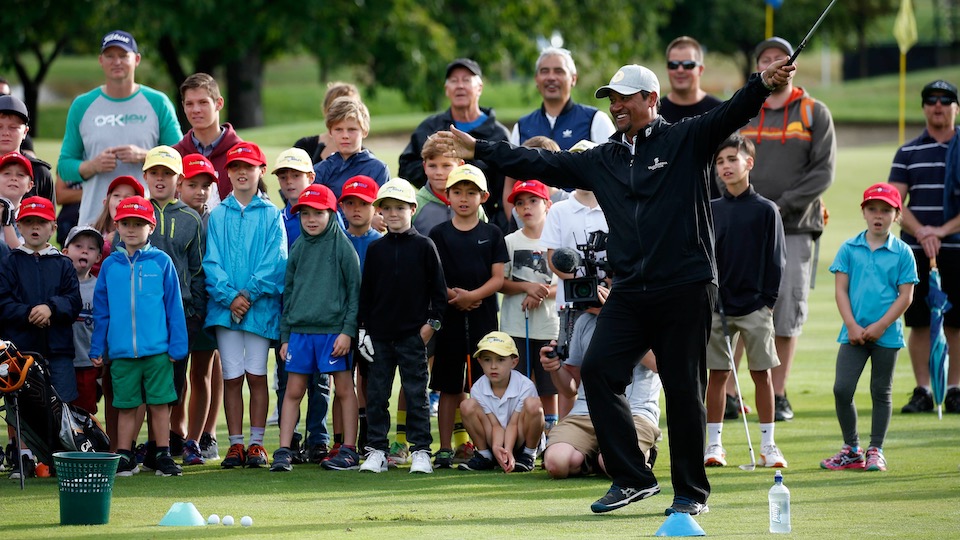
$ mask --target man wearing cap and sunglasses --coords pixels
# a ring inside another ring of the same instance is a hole
[[[479,100],[483,89],[482,72],[478,63],[468,58],[458,58],[447,65],[444,87],[450,106],[446,111],[427,117],[415,130],[399,159],[399,176],[405,178],[418,188],[427,183],[421,152],[426,139],[438,131],[455,124],[461,130],[481,139],[492,141],[506,141],[510,137],[507,128],[497,120],[493,108],[479,107]],[[498,195],[503,192],[504,174],[481,160],[468,161],[482,170],[489,186],[489,192]],[[502,209],[502,199],[498,196],[492,196],[482,205],[491,222],[506,230],[508,220]]]
[[[102,39],[99,62],[106,79],[105,84],[77,97],[69,109],[65,133],[58,164],[58,175],[66,182],[72,184],[83,183],[78,223],[82,225],[92,223],[101,212],[108,185],[116,176],[129,175],[143,183],[142,165],[148,149],[161,145],[174,145],[181,139],[182,133],[172,102],[165,94],[135,82],[135,71],[141,60],[136,41],[132,35],[122,30],[108,32]]]
[[[933,410],[928,362],[930,347],[930,310],[926,301],[929,285],[925,276],[929,274],[931,259],[935,259],[940,270],[943,290],[955,305],[960,301],[960,130],[956,125],[958,110],[958,89],[951,82],[936,80],[924,86],[921,93],[923,111],[926,121],[925,130],[916,138],[900,148],[893,159],[888,181],[900,192],[905,204],[901,226],[901,237],[913,250],[921,279],[915,290],[913,303],[905,314],[905,323],[910,329],[908,348],[917,385],[909,402],[900,411],[904,413],[929,412]],[[948,413],[960,413],[960,362],[952,361],[948,368],[945,408]],[[945,313],[944,329],[950,351],[960,351],[960,309],[955,308]]]
[[[622,394],[643,354],[651,348],[655,354],[666,397],[674,501],[664,513],[705,513],[710,487],[703,464],[706,419],[703,399],[706,376],[705,357],[712,313],[717,300],[717,279],[708,184],[709,165],[719,143],[755,115],[769,94],[787,83],[795,68],[782,60],[751,76],[745,86],[711,113],[673,125],[659,117],[660,84],[654,72],[640,65],[625,65],[594,95],[609,99],[609,109],[618,130],[608,142],[580,153],[545,151],[477,140],[454,127],[437,135],[447,151],[464,159],[477,158],[492,162],[514,178],[537,178],[553,186],[589,189],[595,193],[609,223],[608,256],[615,280],[582,365],[582,379],[605,465],[614,482],[607,494],[591,505],[592,512],[607,512],[660,493],[659,485],[639,450],[629,408]]]

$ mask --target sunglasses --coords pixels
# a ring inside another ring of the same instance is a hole
[[[688,60],[686,61],[668,61],[667,66],[668,70],[677,70],[682,66],[686,71],[692,70],[700,65],[697,61]]]
[[[943,105],[947,106],[957,101],[952,97],[944,95],[940,95],[938,96],[927,96],[923,101],[924,104],[932,106],[936,105],[938,102]]]

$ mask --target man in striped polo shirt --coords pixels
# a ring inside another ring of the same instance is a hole
[[[958,91],[956,85],[937,79],[922,88],[922,107],[926,120],[926,127],[919,137],[907,143],[896,152],[888,181],[899,190],[906,204],[901,225],[902,238],[914,251],[920,276],[929,274],[930,262],[934,257],[941,272],[943,289],[954,302],[960,302],[960,132],[955,125],[958,112]],[[926,301],[928,281],[922,278],[915,290],[913,303],[905,314],[906,325],[911,329],[908,341],[908,348],[917,385],[909,402],[901,409],[902,413],[928,412],[933,410],[928,363],[930,347],[930,312]],[[960,413],[960,362],[951,362],[948,373],[948,388],[945,403],[946,412]],[[960,309],[953,309],[945,313],[945,332],[949,349],[960,352]]]

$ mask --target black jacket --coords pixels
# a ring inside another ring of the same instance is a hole
[[[566,188],[574,187],[594,191],[609,224],[608,259],[614,274],[615,287],[627,291],[645,291],[703,282],[717,283],[712,216],[709,197],[709,166],[717,148],[724,139],[755,116],[769,93],[762,84],[757,73],[732,98],[706,114],[672,125],[659,117],[638,133],[634,155],[618,132],[606,143],[582,153],[552,153],[537,149],[515,148],[505,143],[477,142],[476,157],[498,164],[505,173],[517,178],[537,178],[549,184]]]
[[[31,163],[33,174],[33,186],[24,197],[39,196],[49,199],[56,206],[55,188],[51,173],[51,167],[47,162],[31,156],[27,156]]]

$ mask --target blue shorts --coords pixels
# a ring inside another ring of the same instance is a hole
[[[287,372],[307,375],[315,373],[330,373],[352,369],[352,354],[349,353],[345,356],[336,357],[332,356],[333,345],[339,334],[307,334],[291,333],[287,348],[286,363],[285,368]]]

